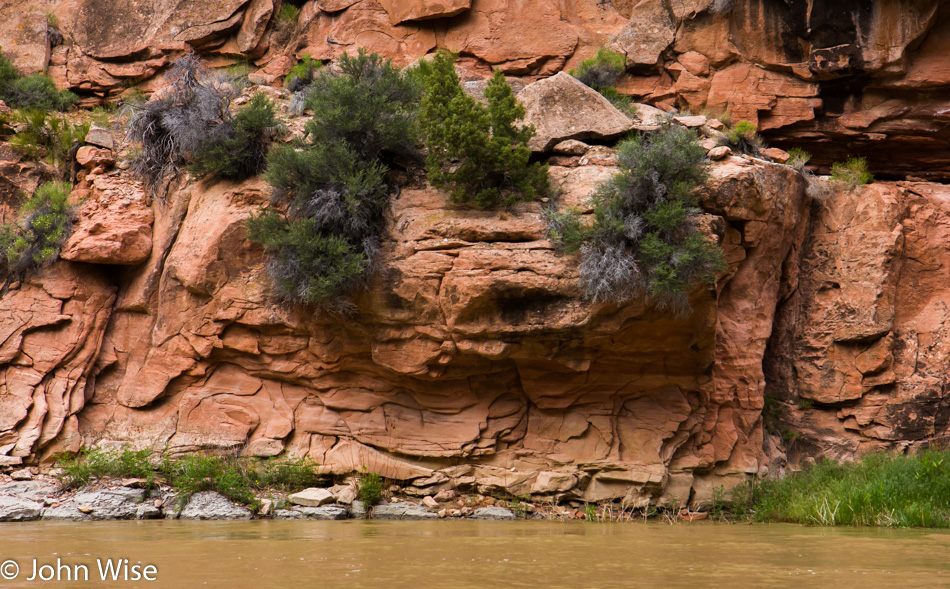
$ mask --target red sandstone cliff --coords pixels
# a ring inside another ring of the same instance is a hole
[[[730,265],[714,292],[696,291],[692,316],[677,319],[642,302],[625,306],[592,305],[579,298],[574,260],[554,253],[537,203],[502,214],[453,209],[444,195],[423,185],[405,187],[391,208],[385,267],[353,318],[342,320],[276,304],[262,272],[261,252],[245,239],[243,221],[268,199],[264,182],[176,184],[165,204],[151,204],[128,172],[94,170],[78,188],[89,197],[62,260],[0,298],[0,464],[39,460],[84,444],[129,443],[158,450],[240,449],[252,455],[307,454],[336,473],[366,467],[412,483],[421,495],[449,485],[597,500],[705,500],[717,486],[812,456],[848,457],[871,449],[916,446],[947,438],[950,419],[946,363],[950,341],[946,301],[949,191],[941,184],[889,181],[820,198],[808,197],[803,177],[786,166],[730,158],[715,165],[702,197],[709,227],[720,237]],[[571,67],[606,43],[625,52],[631,73],[621,88],[643,101],[731,111],[735,119],[753,119],[777,145],[807,145],[822,166],[845,153],[867,155],[878,174],[943,179],[948,177],[948,10],[928,1],[840,2],[830,9],[794,1],[499,2],[309,1],[295,26],[277,23],[272,0],[138,3],[101,0],[0,1],[0,46],[24,72],[47,68],[57,81],[92,98],[117,95],[129,82],[153,89],[170,58],[191,45],[220,66],[248,56],[261,68],[251,80],[274,83],[302,52],[324,60],[361,45],[408,63],[440,46],[460,52],[465,70],[475,80],[496,66],[529,82]],[[582,205],[594,186],[613,171],[609,149],[597,148],[585,155],[550,159],[562,206]],[[29,166],[11,161],[2,167],[2,206],[17,185],[36,184]],[[51,47],[45,12],[52,12],[66,40]],[[762,412],[766,399],[781,411],[764,432]]]

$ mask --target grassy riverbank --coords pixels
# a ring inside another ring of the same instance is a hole
[[[779,480],[757,480],[747,487],[736,489],[732,512],[736,518],[764,522],[787,522],[814,525],[950,528],[950,451],[929,450],[910,456],[880,454],[866,456],[856,462],[840,464],[829,461],[820,462]]]

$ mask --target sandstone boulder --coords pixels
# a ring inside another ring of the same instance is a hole
[[[529,144],[532,151],[541,152],[548,151],[560,142],[570,139],[610,139],[633,129],[633,122],[597,92],[564,72],[560,72],[555,76],[529,85],[517,95],[519,100],[524,106],[526,113],[523,123],[534,125],[536,132]]]
[[[622,32],[618,35],[614,42],[619,49],[626,55],[628,66],[635,65],[656,65],[662,52],[668,48],[674,41],[676,30],[675,24],[671,18],[668,9],[662,0],[644,0],[633,7],[629,22]]]

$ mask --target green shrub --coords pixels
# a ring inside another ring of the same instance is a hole
[[[586,296],[593,301],[624,301],[643,296],[651,297],[660,307],[684,314],[690,310],[688,292],[697,282],[713,283],[717,272],[724,268],[724,257],[719,247],[709,242],[693,225],[691,218],[697,211],[693,191],[705,178],[704,150],[696,141],[695,135],[686,128],[666,125],[661,131],[649,136],[638,136],[621,143],[618,150],[620,172],[601,185],[593,195],[594,221],[591,227],[583,229],[578,220],[557,220],[551,236],[569,251],[581,245],[580,277]]]
[[[368,471],[364,466],[359,478],[357,498],[365,504],[367,508],[371,507],[379,503],[382,498],[384,482],[381,476],[375,473]]]
[[[70,91],[59,91],[50,77],[40,74],[35,74],[25,77],[21,77],[10,61],[0,53],[0,99],[12,108],[65,111],[77,101],[78,97]]]
[[[284,83],[287,90],[291,92],[296,92],[309,85],[322,67],[322,62],[312,59],[309,54],[304,54],[299,62],[292,67],[289,73],[285,76]]]
[[[852,186],[868,184],[874,181],[873,175],[868,170],[868,165],[865,158],[856,158],[852,157],[843,162],[837,162],[833,164],[831,172],[831,181],[848,184]]]
[[[534,134],[533,126],[516,127],[514,122],[524,117],[524,108],[518,103],[500,71],[496,71],[484,94],[489,104],[486,108],[464,93],[454,69],[454,56],[440,51],[432,61],[420,63],[417,74],[422,80],[425,88],[420,117],[428,153],[427,169],[429,181],[434,185],[451,189],[453,201],[481,208],[507,206],[516,202],[532,200],[548,190],[547,167],[530,161],[531,153],[526,144]]]
[[[558,211],[556,207],[551,207],[543,210],[549,229],[548,237],[557,244],[562,251],[569,253],[577,252],[588,239],[589,229],[582,224],[579,210],[572,208],[563,213]]]
[[[418,100],[418,88],[389,60],[360,49],[356,58],[345,54],[337,62],[338,74],[325,69],[319,72],[306,99],[306,107],[315,113],[305,129],[312,143],[343,143],[364,161],[371,162],[378,159],[389,160],[394,155],[408,156],[416,153],[415,107]]]
[[[602,47],[594,57],[583,61],[576,69],[569,71],[571,75],[583,83],[595,89],[612,87],[626,71],[626,57],[622,54]]]
[[[265,167],[268,148],[280,125],[275,116],[273,103],[262,93],[258,93],[252,99],[231,121],[224,122],[213,131],[212,136],[195,150],[190,170],[198,176],[218,176],[233,180],[241,180],[259,174]]]
[[[154,193],[164,180],[177,174],[187,161],[208,139],[209,135],[221,125],[230,121],[229,104],[236,92],[225,76],[216,76],[203,67],[195,54],[188,54],[176,60],[166,77],[172,85],[162,98],[152,100],[141,106],[132,105],[133,112],[129,122],[129,137],[142,143],[141,151],[133,162],[134,167],[144,178]]]
[[[804,149],[795,147],[788,150],[789,158],[786,164],[798,170],[802,170],[807,163],[811,158],[811,154]]]
[[[70,124],[66,119],[53,116],[42,110],[30,109],[14,112],[13,121],[22,129],[10,141],[12,147],[28,158],[38,160],[43,159],[55,168],[60,177],[65,178],[76,151],[84,142],[90,126],[88,122],[78,125]]]
[[[26,272],[43,266],[56,260],[61,247],[71,232],[74,212],[67,200],[72,187],[69,183],[54,182],[40,185],[32,196],[19,209],[18,215],[20,222],[16,225],[6,225],[0,232],[0,244],[3,248],[0,264],[8,279],[21,277]]]
[[[746,154],[755,155],[764,147],[764,143],[757,132],[757,127],[749,121],[740,121],[725,131],[725,144],[734,150]]]
[[[415,85],[388,60],[360,51],[356,58],[345,55],[339,60],[339,73],[323,69],[313,83],[305,101],[315,114],[305,127],[307,139],[296,146],[284,145],[275,147],[268,156],[267,180],[274,186],[274,198],[287,213],[265,212],[248,221],[249,237],[263,245],[269,258],[266,268],[281,297],[292,302],[315,305],[332,312],[343,313],[353,310],[351,295],[366,283],[375,265],[390,188],[385,178],[389,162],[398,157],[412,157],[415,151],[413,136],[413,105],[419,96]]]

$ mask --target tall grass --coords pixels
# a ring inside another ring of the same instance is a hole
[[[884,454],[868,455],[855,462],[840,464],[829,461],[822,461],[779,480],[756,481],[744,491],[738,490],[735,508],[757,521],[786,522],[816,525],[879,526],[888,527],[950,527],[950,451],[926,450],[915,455],[907,456]]]

